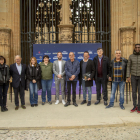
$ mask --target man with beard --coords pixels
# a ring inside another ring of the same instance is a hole
[[[64,98],[65,93],[64,95],[65,83],[65,65],[66,61],[62,60],[62,52],[58,52],[57,54],[58,60],[54,61],[53,66],[53,71],[55,75],[54,80],[55,78],[55,82],[56,94],[56,100],[55,104],[59,104],[59,88],[61,82],[61,92],[62,98],[62,102],[65,106],[65,99],[64,101],[65,96]]]
[[[127,81],[130,82],[130,73],[131,75],[131,81],[132,89],[133,105],[134,106],[133,109],[129,112],[133,112],[137,111],[137,113],[140,113],[140,44],[135,44],[135,48],[133,52],[134,53],[129,56],[129,58],[127,68]],[[138,107],[137,104],[137,87],[138,89]]]

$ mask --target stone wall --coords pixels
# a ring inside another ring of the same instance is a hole
[[[9,51],[7,52],[6,50],[1,52],[2,51],[0,51],[0,55],[2,55],[6,57],[9,61],[7,61],[8,63],[6,64],[10,64],[14,62],[14,56],[18,54],[20,54],[20,0],[0,0],[0,28],[2,27],[3,29],[3,27],[8,30],[11,29],[10,36],[10,42]],[[3,34],[3,36],[7,36],[7,33],[2,31],[1,29],[0,31],[1,32],[0,34]],[[0,46],[0,50],[2,49],[2,46]]]
[[[116,48],[117,49],[121,49],[122,51],[122,56],[128,58],[130,54],[132,54],[135,42],[136,43],[140,43],[140,0],[111,0],[111,49],[112,53],[111,54],[111,58],[114,58]]]

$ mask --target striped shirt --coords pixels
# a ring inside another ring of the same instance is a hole
[[[122,80],[122,76],[123,78],[122,73],[122,59],[121,57],[120,61],[116,61],[116,59],[114,59],[114,69],[113,67],[114,71],[114,82],[121,82]]]

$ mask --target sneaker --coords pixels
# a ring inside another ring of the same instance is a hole
[[[79,107],[78,106],[76,102],[73,102],[73,104],[75,107]]]
[[[42,102],[42,105],[45,105],[45,102]]]
[[[59,100],[56,100],[55,104],[59,104]]]
[[[51,101],[48,102],[51,106],[52,102]]]
[[[68,102],[63,106],[66,107],[70,105],[70,102]]]
[[[137,113],[140,113],[140,108],[137,108]]]
[[[18,110],[19,108],[19,106],[17,106],[16,105],[15,110]]]
[[[22,109],[26,109],[25,105],[21,105]]]
[[[106,106],[106,110],[108,108],[114,107],[114,105],[108,104],[110,105]]]
[[[63,105],[67,104],[66,103],[65,100],[62,100]]]
[[[87,103],[86,100],[83,100],[81,103],[82,106],[84,104]]]
[[[136,111],[137,111],[137,107],[133,107],[133,108],[130,112],[132,113]]]
[[[123,104],[120,104],[120,108],[123,110],[125,110],[125,106],[124,108]]]
[[[91,101],[88,101],[87,106],[90,106],[91,105]]]

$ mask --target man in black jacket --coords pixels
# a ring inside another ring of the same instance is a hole
[[[93,65],[93,61],[89,59],[89,52],[85,51],[84,54],[84,59],[80,61],[80,79],[79,83],[80,87],[82,84],[83,96],[83,100],[81,104],[85,104],[86,102],[86,95],[88,89],[88,102],[87,106],[90,106],[91,104],[91,99],[92,91],[91,87],[93,86],[93,79],[95,70]],[[86,75],[87,77],[87,78],[85,77]]]
[[[18,110],[19,108],[19,102],[18,95],[20,92],[21,106],[24,109],[26,109],[25,104],[25,94],[24,89],[25,91],[25,86],[26,70],[26,66],[25,64],[21,64],[21,61],[22,59],[18,54],[15,58],[15,62],[17,63],[15,63],[10,66],[10,74],[12,77],[12,85],[14,90],[15,98],[15,106],[16,104],[15,110]]]
[[[95,103],[95,105],[99,104],[101,99],[101,86],[102,84],[103,94],[104,104],[106,107],[108,98],[107,95],[107,84],[109,72],[109,66],[110,66],[109,62],[109,58],[103,55],[103,50],[102,48],[98,48],[97,50],[97,54],[98,54],[93,60],[95,69],[95,73],[94,78],[96,84],[97,100]]]

